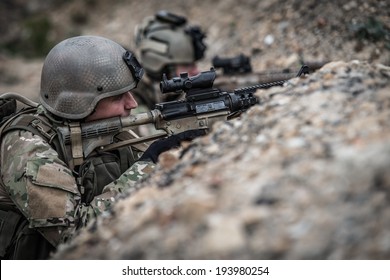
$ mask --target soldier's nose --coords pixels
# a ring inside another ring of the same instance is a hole
[[[124,100],[125,98],[125,108],[128,109],[133,109],[137,107],[138,105],[137,101],[135,99],[130,91],[129,90],[126,94],[125,92]]]

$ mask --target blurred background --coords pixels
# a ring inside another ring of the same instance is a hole
[[[301,61],[314,61],[361,60],[390,65],[390,2],[385,0],[305,0],[240,0],[208,1],[150,0],[146,1],[124,0],[1,0],[0,8],[0,93],[14,91],[36,100],[39,92],[40,74],[44,57],[55,44],[69,37],[79,35],[97,35],[104,36],[134,50],[134,28],[144,17],[152,15],[162,9],[188,17],[189,24],[197,24],[206,32],[207,56],[199,63],[202,71],[209,70],[214,55],[233,56],[242,53],[251,57],[251,61],[254,71],[263,71],[281,69],[294,66],[299,67]]]

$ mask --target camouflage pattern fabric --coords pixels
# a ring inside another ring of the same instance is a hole
[[[30,227],[38,230],[55,247],[61,242],[65,241],[72,237],[76,229],[86,226],[89,221],[109,209],[116,200],[116,196],[126,190],[134,188],[137,182],[148,175],[153,169],[155,165],[149,162],[137,162],[133,165],[116,180],[104,187],[102,193],[94,198],[88,206],[81,202],[81,195],[76,183],[76,179],[72,172],[64,162],[60,160],[56,151],[45,141],[41,137],[26,131],[15,130],[4,135],[1,145],[1,172],[5,190],[9,194],[10,198],[23,215],[28,219]]]

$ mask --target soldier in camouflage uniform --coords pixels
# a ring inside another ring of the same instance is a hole
[[[0,201],[0,257],[7,259],[47,259],[59,244],[68,240],[74,235],[76,230],[85,226],[90,221],[111,207],[118,194],[135,187],[136,183],[152,171],[160,153],[178,145],[181,140],[176,137],[173,142],[170,137],[154,142],[148,150],[135,147],[127,147],[108,152],[95,151],[81,160],[75,160],[72,148],[66,147],[58,138],[56,126],[66,124],[76,135],[81,123],[117,116],[127,116],[138,106],[131,91],[135,88],[143,75],[143,71],[133,54],[118,44],[105,38],[94,36],[79,36],[62,41],[53,48],[47,56],[42,69],[40,99],[40,105],[36,108],[28,110],[9,119],[0,131],[1,156],[0,161],[1,172]]]
[[[136,26],[135,33],[135,41],[141,63],[146,73],[146,79],[143,80],[139,88],[144,85],[149,91],[149,95],[139,94],[137,90],[134,92],[136,98],[139,98],[140,103],[145,104],[148,108],[153,109],[154,104],[177,99],[177,95],[162,95],[159,88],[159,84],[164,72],[169,80],[183,72],[187,72],[191,76],[198,74],[199,72],[196,62],[203,58],[206,47],[203,41],[205,35],[198,26],[192,25],[188,25],[185,17],[180,16],[164,11],[160,11],[153,16],[145,18],[142,23]]]
[[[203,40],[205,36],[199,26],[187,24],[187,18],[170,13],[166,11],[160,11],[153,16],[146,17],[141,24],[137,25],[135,31],[135,42],[140,60],[146,74],[138,86],[133,92],[136,99],[139,105],[136,112],[143,112],[154,109],[155,104],[158,103],[180,99],[184,95],[177,93],[172,93],[162,94],[159,87],[164,72],[168,79],[179,76],[181,72],[186,72],[191,76],[198,74],[200,72],[196,62],[204,57],[206,46]],[[153,133],[153,127],[146,125],[147,129],[138,131],[143,135]]]

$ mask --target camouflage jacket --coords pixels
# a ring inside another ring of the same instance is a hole
[[[83,227],[91,220],[110,208],[117,198],[118,194],[135,187],[137,181],[147,176],[154,169],[154,164],[149,162],[136,161],[121,175],[103,187],[101,193],[93,197],[89,204],[82,201],[82,186],[77,184],[78,179],[73,170],[69,168],[59,156],[58,152],[41,137],[25,130],[12,130],[2,136],[0,150],[0,165],[3,185],[0,194],[0,204],[11,205],[25,216],[29,223],[29,227],[38,230],[55,248],[60,243],[66,241],[74,235],[76,229]]]

